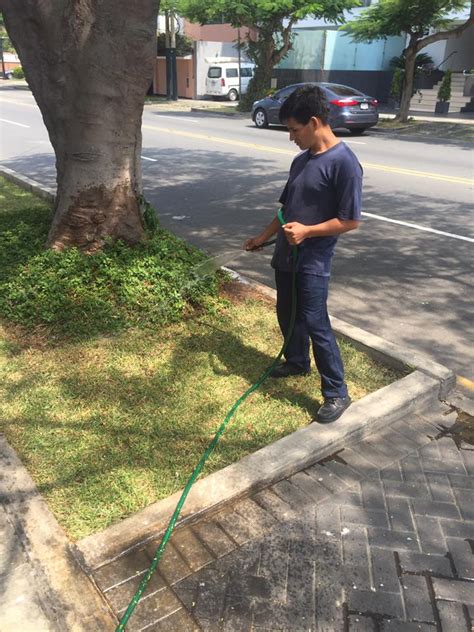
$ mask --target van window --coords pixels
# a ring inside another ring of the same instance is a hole
[[[222,74],[222,70],[221,67],[215,66],[217,67],[210,67],[208,71],[208,78],[220,78]]]
[[[252,77],[253,75],[252,68],[248,67],[242,67],[241,70],[241,77]]]
[[[233,78],[238,77],[238,69],[236,68],[226,68],[226,77],[229,78]]]

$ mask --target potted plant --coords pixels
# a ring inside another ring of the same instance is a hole
[[[450,101],[451,95],[451,70],[447,70],[444,76],[437,95],[438,100],[435,107],[435,113],[442,114],[447,114],[449,110]]]

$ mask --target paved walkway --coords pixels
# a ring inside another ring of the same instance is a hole
[[[109,607],[71,554],[70,545],[63,531],[57,523],[18,457],[0,432],[0,632],[114,632],[115,622]]]
[[[0,510],[0,632],[49,632],[56,629],[50,623],[40,588],[41,584],[35,574],[35,570],[21,544],[15,530],[15,526],[9,517],[2,503]],[[21,630],[18,625],[21,620],[22,624]]]
[[[288,478],[187,528],[176,530],[154,577],[126,628],[133,631],[287,632],[462,632],[470,631],[474,620],[474,446],[466,440],[465,428],[452,408],[440,403],[418,414],[414,414]],[[92,575],[116,614],[121,617],[159,543],[154,542],[96,570]]]

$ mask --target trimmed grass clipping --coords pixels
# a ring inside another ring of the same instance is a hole
[[[50,253],[43,248],[50,214],[49,208],[30,195],[0,180],[0,220],[3,224],[0,254],[2,264],[0,292],[2,323],[0,330],[0,429],[22,459],[61,525],[73,539],[81,538],[181,489],[233,402],[257,379],[279,351],[281,340],[272,303],[232,283],[218,284],[216,279],[194,287],[190,282],[189,270],[206,256],[165,232],[134,250],[118,245],[107,248],[103,254],[85,257],[77,251]],[[239,410],[205,469],[204,476],[310,423],[321,399],[316,373],[309,377],[267,381]],[[350,393],[355,400],[401,377],[346,343],[341,343]],[[154,303],[167,304],[168,297],[172,308],[163,314]],[[54,299],[51,287],[67,296]],[[177,284],[187,287],[184,297]]]

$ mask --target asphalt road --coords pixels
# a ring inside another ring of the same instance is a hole
[[[472,306],[474,230],[473,207],[473,145],[430,139],[398,139],[370,132],[362,137],[353,137],[342,132],[340,136],[358,156],[364,168],[364,222],[359,230],[340,238],[333,265],[330,311],[336,316],[393,342],[408,345],[455,370],[466,379],[465,385],[474,388],[474,364],[473,360],[474,318]],[[222,254],[239,248],[244,239],[257,233],[274,215],[292,158],[297,151],[283,128],[257,130],[249,120],[197,113],[167,112],[147,105],[143,121],[143,173],[146,195],[158,210],[163,225],[213,254]],[[0,163],[50,186],[55,186],[54,158],[40,114],[30,94],[26,91],[2,89],[0,93]],[[256,254],[242,253],[230,266],[262,282],[273,285],[273,275],[269,266],[270,252]]]

